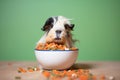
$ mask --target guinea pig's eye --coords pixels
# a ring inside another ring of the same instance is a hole
[[[67,24],[64,25],[65,29],[69,29],[69,25]]]
[[[73,30],[74,26],[74,24],[72,24],[68,25],[70,24],[66,24],[64,25],[65,29],[69,30]]]
[[[51,29],[53,27],[52,23],[51,25],[47,25],[43,27],[45,28],[40,28],[44,31],[47,31]]]
[[[53,24],[48,25],[48,28],[46,29],[51,30],[49,29],[53,28]]]

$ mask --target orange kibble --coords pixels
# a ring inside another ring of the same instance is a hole
[[[82,80],[88,80],[88,76],[86,75],[80,75],[79,79]]]
[[[44,46],[43,50],[47,50],[49,48],[45,47]]]
[[[22,73],[28,72],[26,70],[20,67],[18,68],[18,72],[24,72]]]
[[[32,69],[28,69],[29,72],[34,72],[34,70]]]
[[[57,70],[53,70],[52,73],[54,74],[58,74],[61,73]]]
[[[52,76],[50,80],[62,80],[62,77],[54,77]]]
[[[42,50],[44,48],[40,47],[35,48],[38,50]]]
[[[38,50],[42,50],[43,48],[43,43],[39,43],[36,48]]]
[[[69,50],[77,50],[77,48],[75,47],[73,47]]]
[[[92,77],[93,80],[97,80],[96,76],[94,74]]]
[[[101,75],[100,78],[100,80],[105,80],[105,75]]]
[[[42,73],[45,77],[49,78],[50,76],[50,72],[46,71],[42,71],[44,72]]]
[[[46,43],[45,46],[48,46],[50,44]]]
[[[66,74],[67,72],[68,71],[64,70],[63,73]]]
[[[35,71],[40,71],[40,68],[36,67],[38,68],[35,68]]]
[[[82,73],[82,69],[78,69],[77,71],[80,75]]]
[[[71,77],[74,72],[74,70],[68,70],[68,71],[66,75],[70,77]]]

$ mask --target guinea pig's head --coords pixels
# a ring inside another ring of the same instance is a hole
[[[47,42],[49,43],[52,42],[64,44],[65,43],[67,39],[65,39],[70,37],[70,31],[72,31],[74,27],[74,26],[75,25],[70,23],[70,19],[68,19],[62,16],[58,16],[56,17],[52,17],[48,18],[43,27],[42,30],[47,32],[46,41]]]

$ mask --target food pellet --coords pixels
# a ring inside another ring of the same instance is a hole
[[[15,76],[15,80],[21,80],[21,77],[19,76]]]
[[[115,80],[114,76],[110,76],[109,79],[110,80]]]

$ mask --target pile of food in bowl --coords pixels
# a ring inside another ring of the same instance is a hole
[[[36,48],[36,50],[74,50],[72,51],[77,50],[78,50],[76,47],[68,48],[64,45],[62,44],[58,44],[53,42],[51,43],[45,43],[47,44],[40,43]]]

